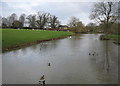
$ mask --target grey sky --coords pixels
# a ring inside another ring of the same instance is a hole
[[[78,17],[84,24],[88,24],[88,23],[92,22],[89,18],[90,13],[93,6],[94,2],[36,2],[38,1],[32,2],[28,1],[24,2],[14,2],[16,1],[10,2],[7,1],[5,2],[0,3],[1,5],[2,3],[2,15],[0,12],[0,15],[4,16],[5,17],[6,17],[12,14],[12,13],[16,13],[18,16],[23,13],[25,13],[27,15],[31,14],[35,14],[39,11],[49,12],[50,13],[57,16],[61,22],[63,24],[67,24],[70,17],[73,16]]]

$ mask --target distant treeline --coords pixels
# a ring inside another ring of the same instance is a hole
[[[17,14],[14,13],[7,17],[8,18],[2,17],[0,15],[0,20],[1,18],[2,22],[0,26],[3,28],[18,28],[22,29],[20,28],[25,29],[38,29],[53,28],[58,28],[60,24],[60,21],[57,19],[59,18],[54,15],[49,14],[51,13],[39,12],[37,14],[31,15],[33,14],[26,16],[25,14],[21,14],[18,18]]]
[[[17,14],[14,13],[9,16],[5,18],[5,17],[0,16],[0,20],[2,20],[1,24],[0,22],[0,27],[3,28],[7,28],[22,29],[33,29],[48,30],[57,30],[68,31],[68,30],[76,33],[80,33],[93,32],[105,32],[106,28],[106,23],[102,22],[101,21],[98,25],[95,23],[90,23],[85,26],[82,22],[82,21],[79,20],[79,18],[73,16],[68,20],[68,24],[66,25],[61,25],[59,20],[58,17],[49,13],[43,12],[37,12],[37,14],[33,14],[26,16],[28,15],[22,14],[18,17]],[[108,27],[108,31],[106,32],[111,33],[120,33],[120,29],[117,28],[120,26],[120,22],[116,22],[112,23],[111,22],[109,23],[108,21],[107,25],[110,27]]]

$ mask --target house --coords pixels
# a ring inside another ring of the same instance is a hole
[[[65,31],[69,31],[69,27],[66,25],[59,25],[58,29],[59,27],[59,30]]]

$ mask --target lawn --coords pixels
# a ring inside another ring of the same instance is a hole
[[[34,42],[38,40],[46,40],[54,38],[63,37],[65,37],[73,34],[74,33],[63,31],[55,31],[41,30],[24,30],[10,29],[2,29],[2,47],[5,48],[12,46],[21,44],[26,43]]]

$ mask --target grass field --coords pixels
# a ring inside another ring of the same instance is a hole
[[[71,35],[74,33],[63,31],[49,31],[45,30],[47,31],[41,30],[24,30],[10,29],[2,29],[2,47],[5,48],[12,46],[21,44],[26,43],[35,42],[37,40],[46,40],[54,38],[63,37],[65,37],[69,35]]]

